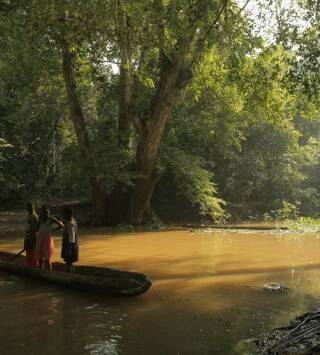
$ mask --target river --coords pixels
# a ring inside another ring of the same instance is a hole
[[[312,309],[317,306],[320,293],[320,238],[316,235],[301,235],[275,234],[269,232],[237,231],[193,232],[187,231],[150,232],[121,234],[107,234],[101,231],[81,230],[81,263],[144,272],[154,284],[146,294],[132,298],[114,298],[66,289],[0,272],[0,334],[1,354],[8,355],[27,354],[43,355],[74,354],[103,355],[177,355],[246,354],[244,340],[259,335],[263,330],[283,325],[299,313]],[[12,231],[0,235],[0,249],[17,252],[21,246],[21,233]],[[284,294],[269,293],[261,289],[268,282],[278,282],[288,287],[289,291]],[[56,260],[59,260],[60,238],[55,236]]]

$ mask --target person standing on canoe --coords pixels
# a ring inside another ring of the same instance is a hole
[[[68,266],[69,271],[72,272],[74,271],[73,263],[79,260],[79,247],[77,229],[77,223],[70,208],[64,208],[64,226],[62,244],[61,258],[63,259]]]
[[[31,267],[37,267],[37,259],[35,258],[35,254],[36,236],[38,224],[38,216],[35,211],[34,206],[32,203],[28,202],[26,205],[27,215],[25,230],[24,244],[24,248],[26,251],[26,264]]]
[[[54,254],[54,244],[52,236],[52,231],[61,228],[59,227],[64,227],[63,223],[56,218],[52,216],[50,216],[50,212],[48,206],[42,206],[40,212],[38,226],[38,233],[36,243],[35,252],[35,256],[39,263],[39,268],[42,270],[46,269],[50,271],[52,270],[51,263],[51,259]],[[55,223],[57,226],[56,228],[52,228]]]

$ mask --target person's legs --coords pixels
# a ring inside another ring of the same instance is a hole
[[[31,249],[26,251],[26,262],[28,266],[33,267],[37,267],[38,265],[37,261],[35,257],[34,249]]]
[[[74,267],[73,263],[69,262],[67,263],[69,272],[72,272],[70,273],[74,272]]]
[[[26,252],[26,262],[27,266],[31,266],[29,267],[33,266],[32,263],[32,254],[30,249],[27,249]]]
[[[48,271],[52,271],[52,266],[50,258],[49,260],[47,260],[45,261],[46,267]]]

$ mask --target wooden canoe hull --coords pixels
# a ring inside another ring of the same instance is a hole
[[[89,292],[95,292],[113,295],[136,296],[145,292],[151,287],[151,282],[147,280],[146,276],[140,273],[124,271],[101,267],[87,266],[82,265],[76,266],[73,273],[67,272],[65,264],[61,263],[53,263],[53,271],[42,271],[36,268],[26,266],[24,256],[20,256],[11,262],[10,260],[15,254],[7,252],[0,252],[0,269],[12,273],[29,277],[72,288]]]

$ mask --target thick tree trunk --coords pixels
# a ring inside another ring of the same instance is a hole
[[[191,30],[181,34],[169,52],[166,47],[165,14],[164,3],[161,1],[154,1],[153,4],[159,13],[163,14],[163,22],[158,25],[158,42],[160,69],[160,79],[158,83],[156,92],[150,105],[149,114],[147,119],[140,120],[140,124],[136,125],[133,119],[133,124],[138,127],[139,135],[138,149],[136,155],[137,172],[138,176],[136,180],[130,206],[130,217],[131,223],[140,224],[144,221],[147,214],[150,208],[150,202],[157,179],[156,160],[165,126],[173,108],[183,87],[192,79],[194,65],[199,62],[207,42],[207,38],[215,27],[227,5],[228,0],[222,0],[218,5],[216,17],[200,37],[196,36],[198,28],[194,26],[194,31]],[[203,15],[203,3],[199,1],[199,7],[196,9],[198,18],[201,19]],[[193,44],[195,48],[190,58],[190,51]],[[170,60],[165,54],[170,52]]]
[[[130,208],[130,215],[129,219],[130,223],[138,225],[148,222],[149,218],[151,215],[151,200],[155,186],[159,179],[160,175],[155,169],[150,176],[144,176],[137,178],[134,191],[132,196]]]
[[[130,221],[134,224],[139,224],[143,223],[150,209],[150,203],[154,188],[159,178],[155,165],[165,125],[178,98],[178,95],[182,88],[184,82],[181,76],[181,62],[179,59],[174,63],[164,60],[158,88],[151,105],[151,111],[148,118],[143,126],[142,132],[139,140],[136,158],[137,164],[137,171],[139,175],[135,182],[135,186],[131,201],[130,210]]]
[[[72,61],[72,56],[68,49],[67,45],[63,43],[63,59],[62,64],[63,74],[70,110],[71,119],[72,119],[76,134],[81,157],[82,157],[84,165],[83,167],[84,173],[88,178],[91,189],[91,193],[93,208],[93,223],[98,224],[105,224],[106,210],[105,206],[106,200],[106,195],[100,185],[99,185],[96,166],[93,155],[89,136],[86,127],[83,113],[80,104],[77,92],[76,84],[73,72]]]

